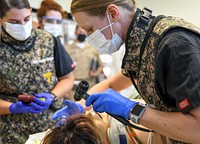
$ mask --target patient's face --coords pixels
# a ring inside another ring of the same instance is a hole
[[[92,116],[93,122],[94,122],[96,126],[96,130],[99,134],[101,138],[103,144],[108,144],[107,130],[109,127],[110,126],[108,120],[108,115],[103,113],[103,115],[101,112],[101,114],[94,112],[86,112],[85,114],[90,116],[91,118]]]

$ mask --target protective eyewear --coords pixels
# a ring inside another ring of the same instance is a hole
[[[46,21],[45,22],[53,24],[57,23],[55,24],[62,24],[63,20],[58,18],[55,18],[47,16],[43,16],[42,19]]]

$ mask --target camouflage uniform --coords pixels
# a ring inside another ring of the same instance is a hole
[[[75,80],[85,80],[89,82],[90,86],[94,85],[95,83],[95,78],[90,76],[89,74],[90,70],[91,63],[93,58],[97,58],[97,59],[101,67],[102,65],[102,63],[100,59],[98,51],[97,51],[89,45],[85,43],[84,43],[85,45],[83,49],[79,48],[76,44],[76,42],[72,43],[74,44],[69,45],[69,47],[67,47],[67,51],[73,60],[76,66],[76,70],[75,68],[74,73]]]
[[[1,40],[0,47],[1,47],[0,52],[0,99],[12,102],[16,102],[17,100],[16,96],[19,94],[32,94],[51,91],[58,81],[56,75],[54,59],[54,38],[50,34],[40,30],[33,30],[31,35],[25,42],[21,43],[8,35],[7,33],[2,30]],[[6,115],[2,115],[0,118],[0,137],[2,140],[3,144],[23,144],[27,140],[29,135],[35,133],[44,131],[54,125],[52,120],[52,116],[53,112],[50,110],[46,110],[38,114],[28,114]]]
[[[81,43],[85,46],[83,48],[79,48],[79,47],[76,42],[71,43],[73,44],[67,46],[66,49],[68,53],[72,59],[76,67],[77,68],[73,71],[74,73],[75,81],[80,81],[84,80],[88,82],[90,86],[91,87],[96,84],[95,78],[90,76],[89,74],[91,70],[91,65],[92,59],[96,58],[100,66],[102,66],[102,63],[100,59],[98,51],[86,43]],[[69,94],[70,100],[73,100],[74,102],[74,90],[76,90],[76,85],[75,83],[73,90],[71,90]]]
[[[186,22],[181,19],[173,17],[167,17],[163,18],[155,25],[148,38],[142,56],[140,60],[140,51],[146,35],[151,26],[153,22],[153,18],[151,18],[148,24],[145,28],[141,28],[137,26],[141,15],[137,9],[137,14],[134,18],[129,28],[129,35],[127,35],[126,44],[126,51],[125,55],[123,59],[122,67],[122,71],[126,76],[130,76],[133,78],[137,78],[138,82],[137,81],[137,86],[141,96],[149,106],[153,108],[161,111],[170,112],[174,112],[181,111],[175,106],[170,106],[163,102],[159,96],[158,92],[156,89],[155,81],[156,81],[155,77],[155,73],[158,72],[156,65],[159,61],[156,61],[156,56],[158,48],[157,48],[159,41],[165,33],[171,29],[176,27],[180,27],[184,29],[187,29],[199,34],[200,33],[200,29],[191,24]],[[170,139],[171,143],[176,144],[182,144],[185,142],[180,142]]]

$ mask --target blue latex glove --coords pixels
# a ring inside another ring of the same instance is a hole
[[[64,126],[66,122],[67,118],[66,116],[62,116],[58,119],[60,120],[56,123],[55,127]]]
[[[129,119],[129,115],[130,111],[133,107],[134,105],[138,103],[139,102],[132,101],[121,95],[115,91],[111,89],[109,89],[101,93],[93,94],[86,100],[86,106],[94,105],[93,106],[93,110],[97,112],[108,112],[108,113],[124,117],[125,119]]]
[[[37,94],[33,95],[37,98],[34,98],[34,102],[41,106],[43,110],[44,110],[48,109],[51,104],[53,100],[53,97],[51,93],[46,93],[44,92],[42,93]],[[45,98],[45,100],[44,101],[39,99],[40,98]]]
[[[39,113],[43,111],[43,107],[39,105],[35,104],[37,103],[32,102],[28,104],[25,104],[20,101],[15,103],[14,103],[10,105],[9,109],[12,114],[16,114],[31,113]]]
[[[59,120],[57,124],[55,125],[57,126],[61,126],[65,124],[62,123],[61,119],[62,120],[61,118],[65,117],[66,118],[70,116],[70,115],[82,113],[84,112],[84,110],[83,106],[75,102],[69,100],[65,100],[64,103],[65,105],[66,103],[66,106],[59,110],[55,112],[52,118],[53,120],[57,120],[59,117],[61,120]]]

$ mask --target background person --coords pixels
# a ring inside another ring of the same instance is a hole
[[[47,31],[57,38],[57,40],[61,42],[62,43],[60,40],[61,40],[61,36],[63,29],[63,24],[62,26],[63,21],[66,17],[66,14],[62,8],[56,1],[52,0],[43,0],[41,3],[41,5],[37,12],[37,16],[39,24],[39,27],[37,28]],[[62,107],[64,99],[69,97],[67,92],[64,97],[59,99],[57,102],[57,106],[60,107]],[[62,47],[64,47],[63,45]]]
[[[62,46],[60,42],[47,32],[39,30],[32,29],[31,7],[28,0],[1,0],[0,10],[0,22],[2,30],[0,34],[0,65],[1,63],[0,72],[0,138],[3,144],[7,143],[12,144],[21,144],[25,142],[31,134],[44,131],[55,125],[51,118],[53,110],[49,108],[54,102],[56,97],[60,98],[66,94],[72,87],[74,78],[72,72],[74,68],[73,62]],[[34,95],[35,97],[32,103],[26,104],[16,99],[19,94],[25,94]],[[39,98],[45,98],[45,101],[40,100]]]
[[[62,24],[63,20],[64,19],[66,18],[66,14],[62,8],[63,7],[56,2],[57,1],[51,0],[43,0],[40,7],[37,12],[37,16],[39,24],[39,28],[47,31],[54,35],[56,37],[60,36],[63,30]]]
[[[88,91],[90,94],[95,93],[87,99],[86,106],[93,105],[93,109],[98,112],[108,112],[117,115],[122,116],[126,119],[143,125],[170,139],[171,143],[175,144],[186,143],[199,143],[200,139],[200,95],[199,91],[200,85],[200,62],[199,58],[200,32],[199,28],[178,18],[172,17],[166,17],[160,16],[156,18],[151,15],[151,10],[147,9],[140,10],[136,5],[134,0],[101,0],[97,1],[89,0],[72,0],[71,7],[71,12],[80,27],[86,30],[88,36],[87,40],[91,45],[102,53],[112,53],[118,50],[125,41],[126,51],[123,60],[122,67],[122,71],[118,73],[114,76],[98,84]],[[144,106],[139,103],[127,99],[114,91],[119,91],[131,85],[131,80],[138,89],[141,96],[149,106]],[[136,79],[137,86],[134,81]]]
[[[102,60],[101,62],[100,56],[97,50],[96,50],[86,43],[85,40],[87,36],[85,30],[84,30],[77,25],[75,32],[76,38],[76,40],[71,44],[66,46],[66,49],[69,54],[74,62],[75,66],[76,64],[76,69],[73,71],[76,83],[75,84],[75,85],[79,83],[79,82],[83,80],[88,81],[91,87],[96,84],[96,81],[98,77],[98,75],[102,73],[103,67]],[[74,88],[70,93],[70,99],[73,100],[75,87]]]

